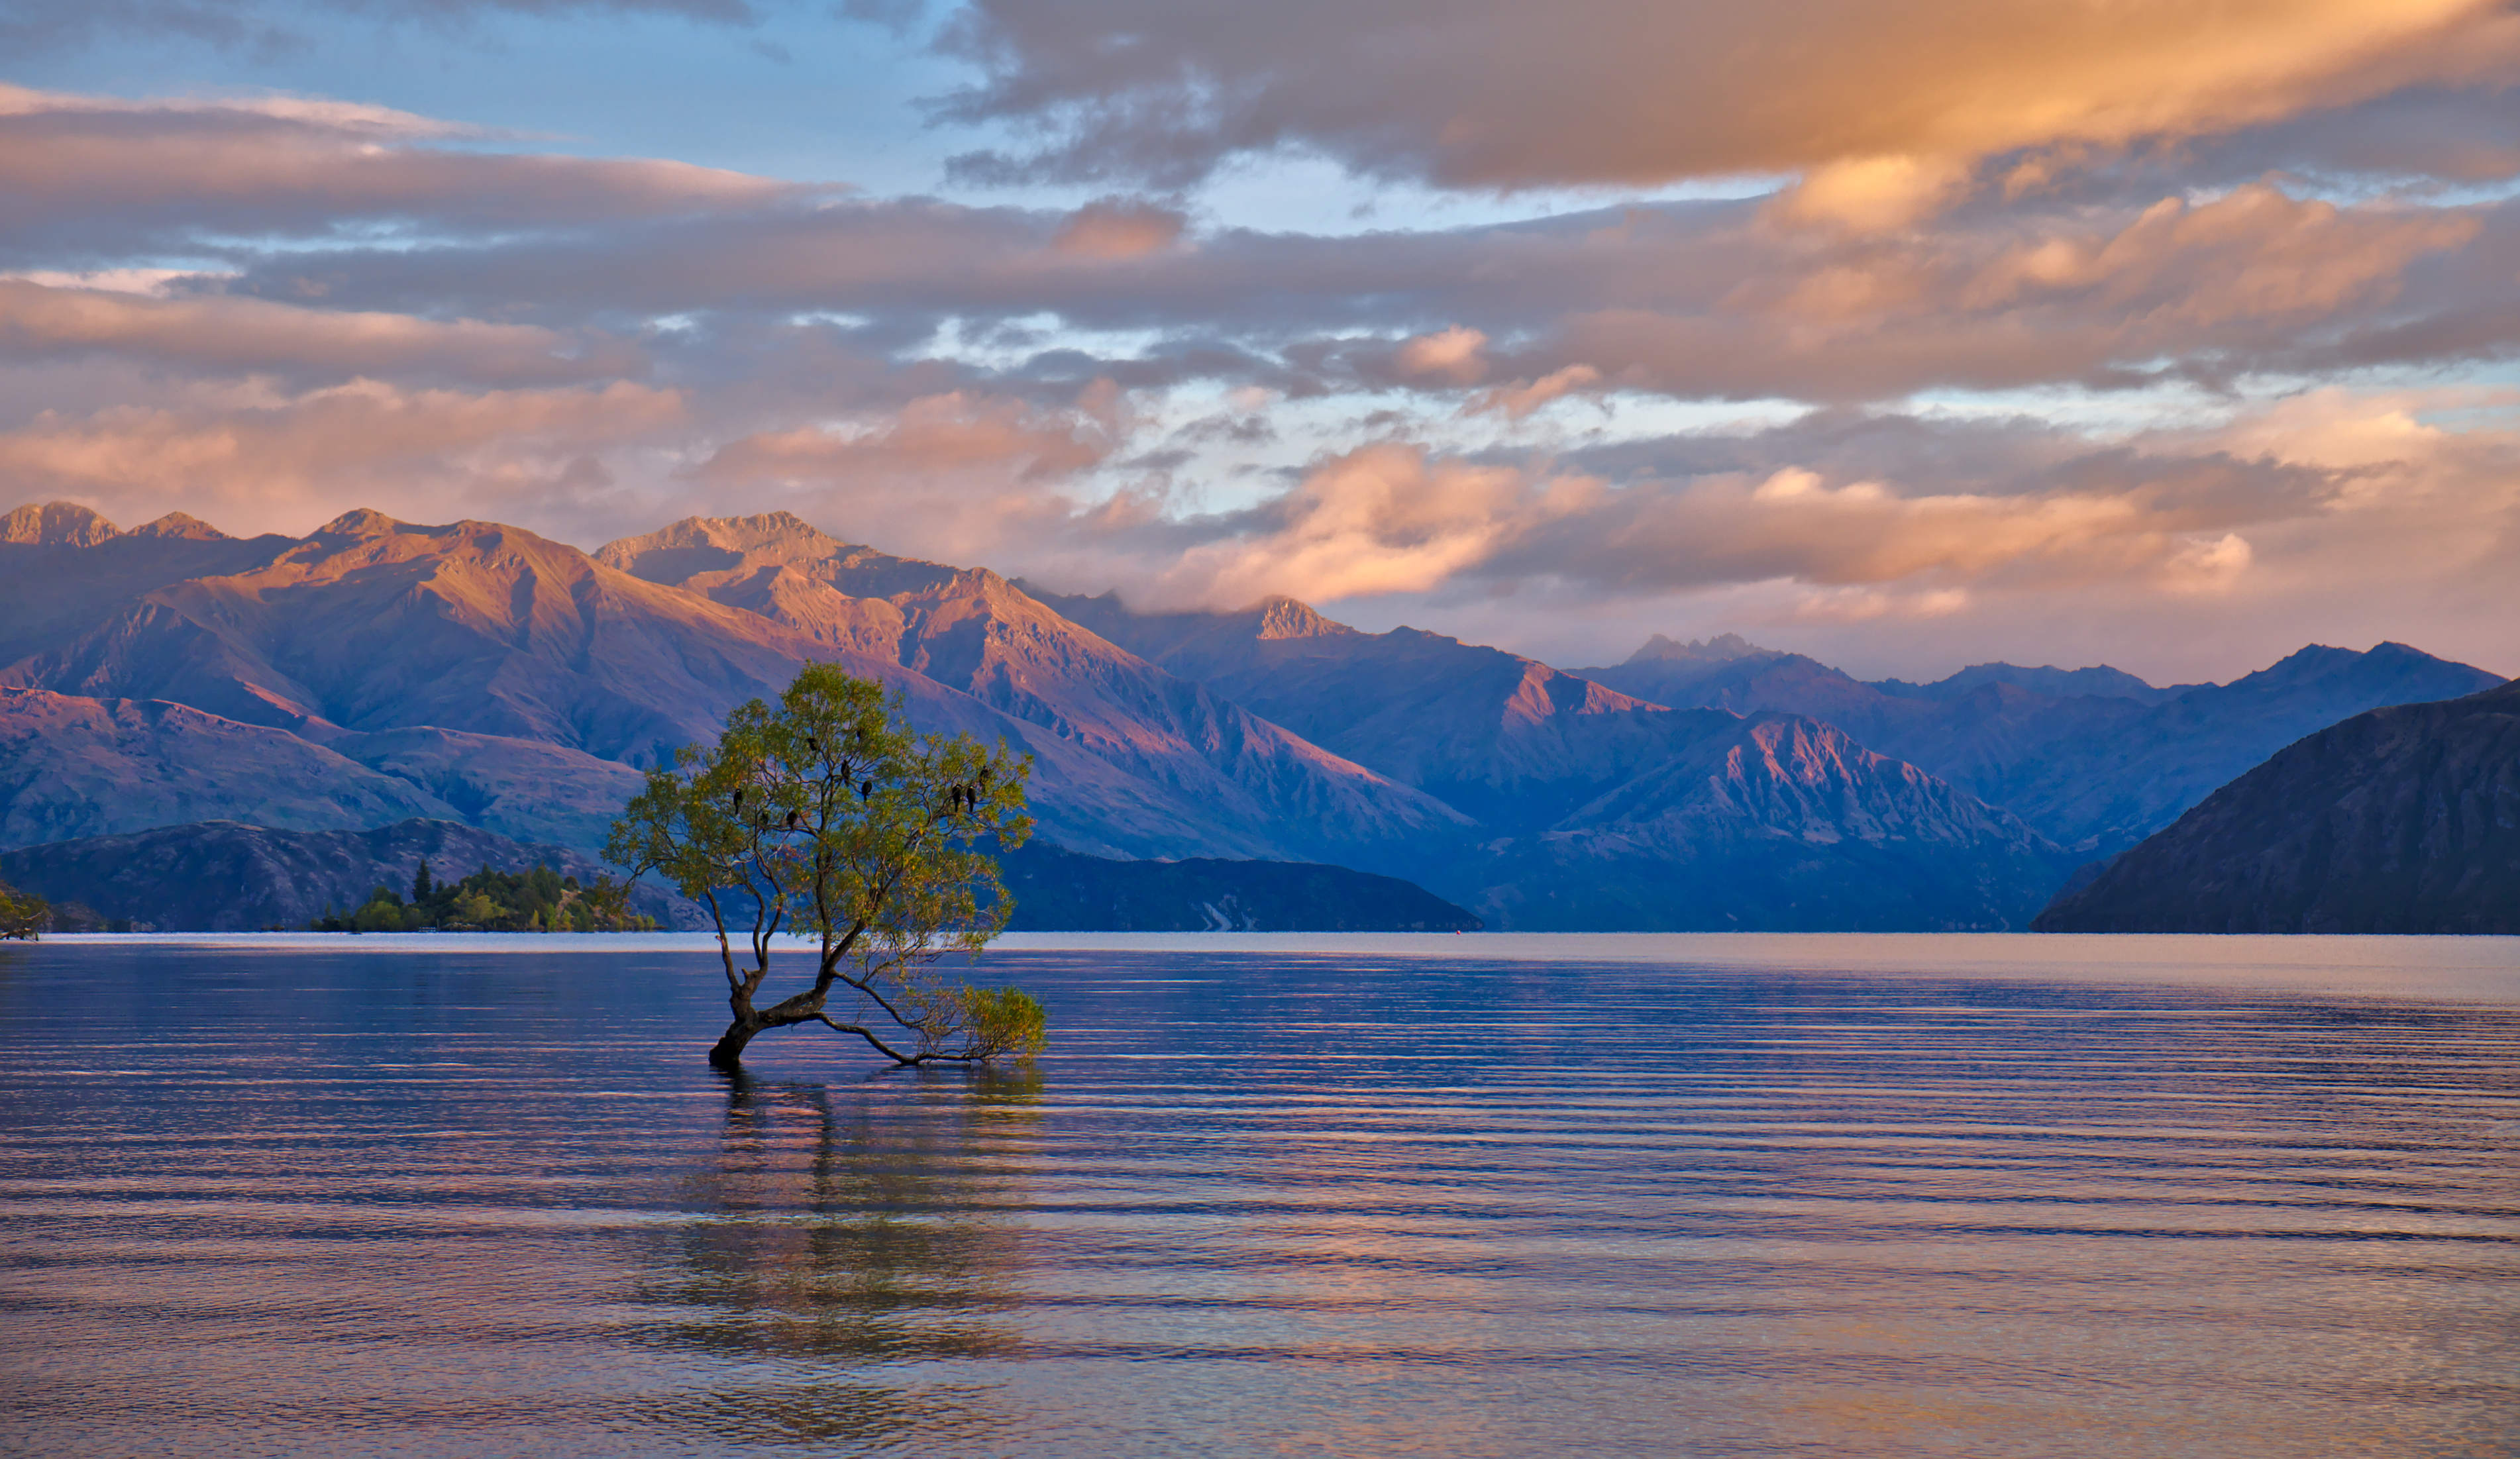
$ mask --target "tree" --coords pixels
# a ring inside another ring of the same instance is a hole
[[[50,923],[51,909],[45,899],[30,893],[20,893],[4,882],[0,882],[0,940],[38,940],[41,931]]]
[[[670,768],[654,771],[612,828],[606,855],[636,877],[653,869],[711,912],[734,1019],[708,1056],[715,1066],[734,1069],[751,1039],[770,1029],[815,1022],[859,1038],[900,1066],[1029,1056],[1043,1045],[1044,1010],[1016,988],[983,989],[943,982],[927,969],[946,952],[977,953],[1004,926],[1012,907],[983,839],[1010,850],[1021,845],[1033,825],[1023,807],[1032,761],[963,735],[919,734],[907,726],[902,700],[832,664],[808,664],[773,707],[757,699],[736,709],[713,749],[685,746]],[[815,961],[811,986],[764,1007],[760,996],[781,933],[812,939]],[[828,1000],[842,987],[858,995],[846,1021],[832,1015]],[[748,920],[746,952],[740,963],[729,923]]]

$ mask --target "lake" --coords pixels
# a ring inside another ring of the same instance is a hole
[[[887,1073],[828,1030],[765,1035],[736,1083],[701,1062],[725,1016],[713,954],[678,938],[97,938],[0,948],[0,1451],[57,1454],[1853,1455],[2288,1456],[2520,1454],[2520,939],[1507,936],[1014,938],[983,969],[1051,1006],[1053,1051],[1027,1072]]]

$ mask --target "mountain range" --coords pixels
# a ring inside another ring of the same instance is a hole
[[[2499,685],[2502,677],[2387,641],[2365,652],[2313,645],[2229,684],[2155,687],[2118,670],[1979,665],[1935,684],[1865,683],[1805,656],[1758,648],[1733,639],[1730,643],[1681,645],[1659,639],[1620,665],[1575,671],[1591,680],[1659,703],[1718,706],[1738,711],[1780,710],[1827,721],[1879,752],[1902,758],[1968,792],[2012,811],[2038,831],[2090,860],[2109,857],[2159,830],[2211,792],[2303,736],[2374,707],[2456,698]]]
[[[1685,646],[1660,639],[1620,666],[1573,672],[1415,628],[1366,634],[1282,597],[1235,613],[1152,613],[841,542],[788,514],[690,519],[588,553],[496,522],[422,526],[353,510],[306,537],[231,538],[186,516],[124,532],[79,507],[56,503],[0,516],[0,847],[227,818],[294,830],[363,829],[413,817],[458,821],[524,841],[591,848],[645,768],[713,732],[733,705],[779,689],[810,658],[885,681],[921,726],[1002,739],[1035,757],[1033,799],[1045,842],[1100,857],[1316,862],[1406,876],[1503,927],[1980,928],[2025,925],[2077,862],[2115,853],[2298,735],[2373,706],[2471,692],[2496,677],[2390,644],[2364,654],[2316,647],[2231,685],[2156,688],[2120,672],[1979,666],[1937,685],[1865,684],[1812,660],[1730,640]]]
[[[2168,828],[2115,860],[2087,884],[2063,895],[2036,920],[2040,930],[2245,933],[2520,933],[2520,685],[2508,685],[2461,699],[2372,710],[2304,738],[2210,796]]]

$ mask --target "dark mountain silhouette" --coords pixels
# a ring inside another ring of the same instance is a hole
[[[1002,876],[1016,904],[1010,928],[1020,931],[1231,931],[1443,932],[1478,930],[1481,919],[1408,881],[1327,864],[1195,859],[1174,862],[1118,862],[1082,856],[1053,847],[1030,845],[1002,859]]]
[[[2520,933],[2520,684],[2458,699],[2372,710],[2310,735],[2208,797],[2171,826],[2122,855],[2082,887],[2060,896],[2037,920],[2039,930],[2250,933]]]

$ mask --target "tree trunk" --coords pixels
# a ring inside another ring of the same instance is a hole
[[[755,1036],[771,1025],[754,1019],[738,1018],[710,1050],[708,1061],[714,1067],[724,1070],[738,1069],[742,1050]]]

